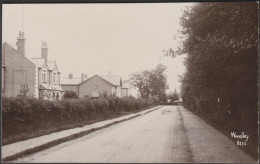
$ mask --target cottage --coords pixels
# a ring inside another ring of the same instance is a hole
[[[81,80],[74,78],[73,79],[71,74],[69,79],[71,80],[63,80],[61,84],[62,88],[67,91],[75,91],[77,95],[81,98],[86,97],[95,98],[103,96],[107,96],[114,95],[118,97],[130,96],[129,95],[129,86],[128,81],[122,81],[122,80],[121,76],[115,75],[113,75],[109,73],[108,75],[95,75],[89,78],[83,79],[82,77]]]
[[[16,42],[17,48],[16,49],[6,42],[2,44],[2,95],[8,97],[14,97],[18,95],[25,94],[28,96],[36,98],[49,99],[51,100],[56,99],[61,99],[63,95],[64,91],[61,87],[60,82],[60,73],[57,66],[56,61],[48,61],[48,49],[46,41],[42,43],[41,52],[41,58],[34,58],[30,59],[25,56],[25,38],[23,32],[19,32],[19,35]]]
[[[80,92],[78,91],[79,87],[78,87],[80,83],[87,79],[87,75],[85,74],[81,74],[81,77],[73,77],[73,75],[71,72],[68,77],[65,77],[61,78],[61,86],[64,91],[74,91],[79,97],[78,93]]]

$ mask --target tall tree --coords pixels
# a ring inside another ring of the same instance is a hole
[[[132,85],[138,89],[142,98],[147,98],[155,96],[161,101],[166,101],[167,99],[166,92],[165,94],[167,87],[168,89],[167,82],[167,78],[165,74],[164,73],[166,69],[166,67],[161,64],[159,64],[156,68],[150,71],[146,70],[141,72],[133,73],[131,76]]]
[[[211,115],[214,120],[220,124],[226,124],[225,128],[251,131],[253,137],[257,136],[257,131],[258,99],[258,88],[257,84],[258,66],[258,46],[259,42],[258,37],[258,6],[257,2],[213,2],[209,3],[199,3],[192,7],[192,9],[185,12],[181,19],[181,24],[183,28],[182,33],[183,40],[182,45],[178,51],[167,51],[167,55],[174,56],[178,54],[188,54],[185,63],[187,70],[182,80],[182,89],[181,93],[184,105],[189,109],[197,111],[206,114]]]
[[[182,23],[183,29],[182,34],[186,36],[187,39],[183,42],[183,48],[181,52],[189,55],[186,61],[187,71],[183,80],[183,87],[190,88],[190,92],[194,93],[197,96],[201,95],[208,98],[209,90],[213,94],[209,97],[214,98],[220,97],[230,103],[238,105],[251,105],[255,106],[257,102],[257,69],[258,39],[258,8],[256,2],[229,2],[227,3],[201,3],[194,6],[192,10],[187,11],[182,18]]]

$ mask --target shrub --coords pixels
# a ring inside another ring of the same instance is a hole
[[[3,122],[2,126],[3,130],[3,139],[9,136],[13,139],[12,135],[22,133],[23,130],[30,131],[29,129],[35,129],[36,131],[42,128],[48,128],[48,126],[62,127],[64,124],[68,124],[79,123],[88,120],[92,120],[98,118],[107,118],[121,111],[133,112],[149,106],[154,105],[153,99],[137,99],[133,97],[129,97],[119,98],[114,96],[110,96],[105,98],[91,99],[87,98],[77,99],[68,98],[58,101],[54,101],[39,99],[24,97],[19,97],[12,97],[8,98],[4,97],[2,99],[2,118]]]
[[[63,97],[66,99],[66,98],[77,99],[78,99],[78,97],[76,93],[77,92],[71,91],[66,91]]]

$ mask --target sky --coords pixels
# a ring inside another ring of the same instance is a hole
[[[2,16],[2,42],[6,42],[16,48],[16,42],[19,31],[23,31],[26,39],[26,58],[41,57],[41,47],[42,41],[46,41],[48,46],[49,60],[56,60],[60,72],[62,77],[68,76],[69,73],[73,73],[73,76],[80,77],[81,73],[87,74],[89,77],[95,74],[106,74],[110,71],[112,74],[121,75],[126,79],[132,73],[144,70],[151,70],[161,63],[167,67],[166,73],[168,81],[169,88],[168,92],[175,89],[180,90],[179,76],[185,72],[185,67],[183,64],[185,54],[174,58],[167,57],[161,58],[163,54],[162,50],[166,50],[170,48],[176,49],[178,45],[178,41],[175,37],[181,28],[179,19],[185,6],[191,6],[191,3],[138,3],[124,4],[120,3],[116,4],[90,4],[3,4]]]

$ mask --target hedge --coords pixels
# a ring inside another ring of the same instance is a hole
[[[68,129],[105,119],[121,115],[126,112],[135,112],[146,108],[155,104],[156,100],[130,97],[118,98],[114,96],[110,96],[110,97],[94,99],[87,98],[79,99],[66,99],[55,101],[46,100],[24,97],[9,97],[11,98],[2,97],[2,140],[4,145],[7,144],[30,138],[48,134],[52,132]]]
[[[124,111],[133,112],[142,108],[154,105],[154,101],[150,99],[137,99],[133,97],[129,97],[119,98],[111,96],[111,97],[95,99],[83,98],[85,99],[65,99],[58,101],[53,101],[30,98],[13,97],[9,98],[3,97],[2,100],[2,114],[3,122],[10,120],[18,120],[22,122],[27,122],[45,120],[43,121],[68,120],[80,120],[89,118],[94,117],[100,115],[109,115],[115,112]]]

